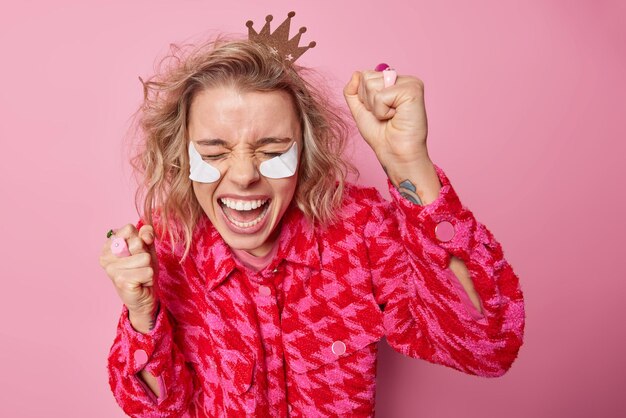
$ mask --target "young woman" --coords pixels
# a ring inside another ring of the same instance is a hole
[[[112,253],[110,239],[105,243],[100,260],[124,304],[108,365],[112,392],[125,413],[135,417],[300,416],[374,416],[377,342],[384,336],[397,352],[479,376],[499,377],[510,368],[523,341],[524,304],[519,282],[495,238],[460,201],[444,172],[430,161],[426,145],[427,127],[422,81],[412,76],[398,76],[395,84],[386,86],[381,71],[355,72],[343,92],[360,133],[377,156],[388,177],[392,202],[385,201],[376,190],[346,183],[348,167],[341,156],[347,130],[338,110],[308,81],[307,70],[283,59],[272,46],[252,41],[216,41],[177,57],[176,64],[144,84],[145,102],[140,113],[144,144],[135,165],[144,180],[143,213],[140,223],[117,229],[112,238],[126,242],[130,255],[122,258]]]

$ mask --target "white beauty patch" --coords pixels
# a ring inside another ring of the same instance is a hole
[[[196,149],[192,142],[190,140],[189,147],[190,169],[190,174],[189,178],[194,181],[204,183],[213,183],[220,179],[220,172],[219,170],[203,160],[201,156]]]
[[[277,179],[290,177],[294,175],[297,167],[298,159],[297,143],[295,141],[288,151],[280,155],[263,162],[259,166],[259,170],[262,175],[268,178]],[[212,183],[217,181],[221,176],[220,171],[207,162],[203,160],[201,155],[200,155],[191,141],[189,144],[190,174],[189,178],[194,181],[204,183]]]
[[[296,141],[295,141],[288,151],[280,155],[263,162],[259,165],[259,169],[262,175],[268,178],[276,179],[290,177],[295,174],[298,162],[298,154]]]

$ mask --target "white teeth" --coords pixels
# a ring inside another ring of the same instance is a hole
[[[264,217],[268,210],[269,206],[268,204],[263,210],[261,214],[255,219],[251,221],[247,222],[241,222],[231,218],[228,214],[225,213],[225,214],[230,222],[231,222],[235,225],[241,228],[248,228],[254,226],[260,222]],[[259,204],[257,207],[260,206]]]
[[[250,200],[243,201],[241,200],[237,200],[226,198],[220,198],[221,202],[226,206],[231,209],[242,211],[247,211],[259,208],[261,206],[267,201],[267,199],[250,201]]]
[[[247,228],[251,227],[255,225],[259,222],[262,217],[260,217],[250,222],[242,222],[236,221],[230,218],[229,219],[232,223],[241,228]]]

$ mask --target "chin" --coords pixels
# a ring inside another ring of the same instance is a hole
[[[267,225],[263,229],[252,234],[240,233],[233,231],[232,226],[222,224],[218,231],[228,246],[233,249],[246,251],[255,255],[263,255],[270,249],[273,242],[271,238],[275,229],[272,221],[272,225]],[[261,251],[265,245],[268,247],[265,251]]]

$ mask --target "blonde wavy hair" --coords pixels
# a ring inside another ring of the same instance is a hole
[[[154,75],[146,81],[139,77],[144,89],[144,102],[134,114],[134,139],[139,141],[131,162],[139,186],[135,197],[137,209],[144,223],[153,225],[162,236],[168,233],[172,248],[184,239],[185,249],[181,261],[189,254],[194,227],[203,212],[194,194],[189,174],[189,163],[187,149],[189,139],[187,127],[190,106],[195,95],[204,89],[224,85],[232,86],[243,91],[267,92],[279,90],[287,92],[293,100],[303,131],[303,148],[294,201],[310,222],[325,225],[335,220],[335,209],[341,204],[346,176],[351,172],[356,173],[356,168],[342,158],[349,131],[345,111],[341,110],[319,86],[325,85],[314,72],[307,68],[283,62],[267,45],[246,40],[219,38],[199,44],[171,45],[170,53],[161,60]]]

